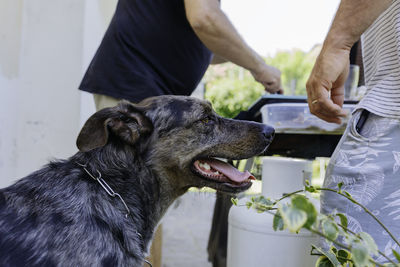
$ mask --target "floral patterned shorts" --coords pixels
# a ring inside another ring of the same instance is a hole
[[[365,206],[386,225],[396,238],[400,239],[400,120],[381,117],[370,112],[362,128],[358,130],[356,126],[363,110],[361,109],[355,112],[349,122],[346,130],[330,160],[325,177],[324,187],[337,189],[337,183],[343,182],[342,190],[348,192],[359,202]],[[346,214],[349,220],[349,229],[355,232],[367,232],[374,238],[380,250],[387,255],[392,256],[392,249],[399,251],[398,247],[380,225],[360,208],[343,197],[331,192],[324,192],[321,196],[321,212],[327,214],[335,210]],[[385,262],[384,257],[375,259],[379,262]]]

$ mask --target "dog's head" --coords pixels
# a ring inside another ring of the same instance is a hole
[[[101,110],[88,119],[77,139],[77,147],[84,152],[108,145],[122,145],[130,147],[159,179],[161,184],[182,192],[186,191],[190,187],[202,187],[207,186],[224,192],[235,193],[248,189],[251,185],[251,174],[247,172],[240,172],[222,159],[236,160],[249,158],[264,152],[272,140],[274,132],[273,128],[263,124],[222,118],[214,112],[209,102],[185,96],[159,96],[146,99],[137,105],[124,101],[115,107]]]

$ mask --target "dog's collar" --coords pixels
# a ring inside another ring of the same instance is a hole
[[[81,166],[86,173],[93,179],[98,182],[101,186],[107,193],[109,195],[112,197],[117,197],[120,199],[124,206],[127,212],[125,215],[125,216],[127,219],[130,214],[130,212],[129,208],[124,200],[121,195],[115,192],[104,180],[101,176],[100,170],[99,172],[97,169],[98,177],[96,177],[91,173],[89,171],[86,164],[82,164],[78,162],[75,162],[80,166]],[[145,258],[144,262],[150,266],[151,267],[152,267],[152,264],[148,261]],[[136,231],[136,233],[142,240],[142,237],[140,233]]]
[[[77,162],[78,165],[82,167],[87,174],[93,179],[98,182],[107,193],[110,196],[114,198],[117,197],[120,199],[124,206],[127,212],[125,215],[126,219],[130,214],[130,212],[129,208],[124,200],[121,195],[115,192],[105,181],[101,176],[101,174],[97,169],[98,177],[96,177],[91,173],[89,171],[86,167],[88,166],[86,164],[82,164]]]

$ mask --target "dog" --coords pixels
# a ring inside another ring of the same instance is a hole
[[[240,172],[221,159],[237,160],[249,158],[264,153],[274,136],[274,129],[264,124],[222,118],[214,112],[209,102],[185,96],[159,96],[146,99],[138,104],[122,101],[115,107],[102,109],[94,114],[86,121],[77,138],[78,152],[68,159],[54,161],[10,186],[0,190],[0,266],[28,266],[32,267],[55,266],[142,266],[156,226],[163,215],[174,200],[183,194],[191,187],[210,187],[220,191],[232,194],[244,191],[251,186],[251,173]]]

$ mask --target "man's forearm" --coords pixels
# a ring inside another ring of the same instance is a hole
[[[358,41],[363,32],[377,19],[379,15],[389,7],[393,0],[342,0],[324,43],[324,46],[333,46],[336,48],[350,50],[354,43]]]
[[[236,30],[224,13],[220,9],[217,0],[201,0],[201,2],[193,0],[185,0],[186,9],[188,20],[199,39],[214,53],[221,57],[245,68],[251,71],[257,71],[257,68],[265,64],[263,60],[254,50],[250,48]],[[200,13],[201,9],[207,9]]]
[[[214,54],[212,59],[211,64],[216,64],[214,65],[219,64],[225,63],[229,60],[227,60],[224,58],[223,58],[216,54]]]

